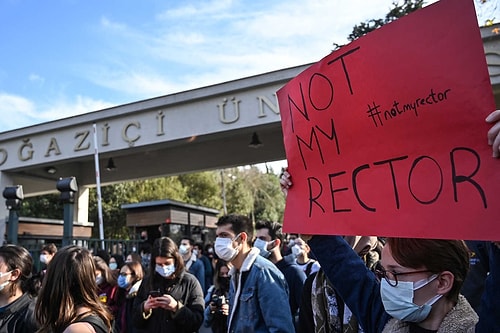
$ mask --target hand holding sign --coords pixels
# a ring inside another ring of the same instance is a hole
[[[493,112],[486,118],[487,123],[492,123],[496,122],[488,132],[488,144],[492,146],[493,153],[493,157],[498,158],[500,157],[500,110],[497,110]]]

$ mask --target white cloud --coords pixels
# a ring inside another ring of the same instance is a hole
[[[42,122],[55,120],[102,109],[113,106],[109,103],[83,96],[77,95],[71,101],[66,98],[62,98],[58,100],[51,99],[50,103],[43,105],[36,105],[31,101],[23,97],[4,93],[0,93],[0,116],[2,119],[0,126],[0,131],[4,131],[33,125]]]
[[[45,105],[42,109],[37,112],[37,116],[41,117],[48,121],[68,117],[100,110],[114,106],[111,103],[99,100],[96,100],[86,96],[76,95],[71,99],[63,98],[51,102],[50,105]]]
[[[9,114],[14,115],[14,114],[18,115],[27,116],[35,116],[34,109],[34,104],[27,99],[23,97],[5,93],[0,93],[0,113],[4,121],[6,116]]]
[[[39,83],[39,84],[43,84],[45,80],[44,78],[36,74],[32,73],[33,74],[30,74],[28,78],[30,82]]]
[[[190,4],[172,9],[167,10],[157,15],[157,19],[161,21],[163,20],[191,18],[195,17],[211,15],[215,14],[219,14],[230,10],[234,2],[231,0],[214,0],[212,1],[207,1],[201,2],[196,5]]]

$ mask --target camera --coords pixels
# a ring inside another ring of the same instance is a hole
[[[226,297],[223,295],[212,295],[211,300],[212,303],[218,308],[219,308],[223,305],[226,304]]]

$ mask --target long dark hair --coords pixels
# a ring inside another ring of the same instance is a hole
[[[112,316],[103,303],[99,300],[95,278],[96,267],[92,255],[87,249],[72,245],[63,248],[56,253],[47,269],[47,272],[37,300],[35,314],[40,326],[39,333],[53,332],[57,333],[62,331],[68,326],[78,317],[77,311],[80,306],[89,308],[91,313],[100,317],[111,332],[111,324]]]
[[[155,275],[156,265],[156,257],[174,258],[176,268],[172,278],[177,278],[184,270],[184,261],[179,253],[178,248],[176,244],[173,240],[168,237],[162,237],[155,240],[153,246],[151,255],[151,259],[149,267],[150,275],[149,273],[150,290],[153,290],[155,287],[155,282],[154,284],[156,273]]]
[[[0,247],[0,257],[2,257],[7,267],[8,272],[15,269],[19,269],[19,278],[14,282],[7,286],[10,296],[14,296],[16,293],[16,288],[19,287],[23,293],[27,292],[34,296],[37,291],[35,287],[33,278],[32,276],[33,260],[29,252],[23,247],[13,244],[9,244]]]

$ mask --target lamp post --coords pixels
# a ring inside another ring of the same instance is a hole
[[[60,200],[64,206],[64,217],[63,234],[63,238],[62,242],[63,246],[69,245],[72,243],[73,233],[73,222],[74,208],[75,194],[78,190],[78,186],[75,177],[68,177],[59,179],[56,186],[60,192]]]
[[[18,240],[18,233],[19,215],[18,213],[21,207],[22,201],[24,197],[22,185],[18,185],[10,187],[6,187],[3,192],[3,195],[6,200],[6,205],[9,210],[9,215],[7,237],[7,241],[12,244],[17,244]]]
[[[223,209],[224,215],[227,215],[226,195],[224,176],[224,171],[222,170],[220,170],[221,180],[221,186],[223,205]]]

